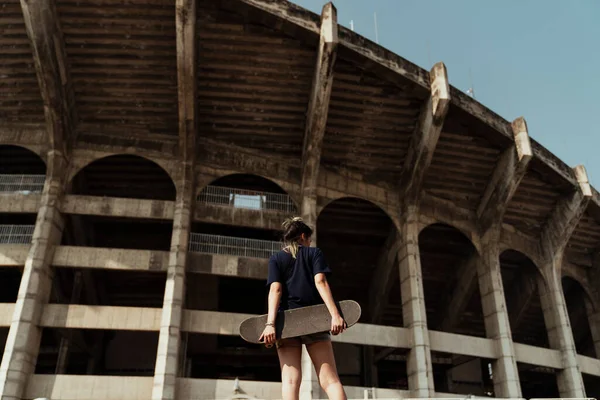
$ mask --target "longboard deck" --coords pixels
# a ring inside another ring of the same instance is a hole
[[[329,311],[323,303],[319,305],[311,306],[288,310],[277,314],[275,325],[276,335],[276,339],[283,339],[327,331],[331,329],[331,317]],[[258,340],[264,330],[268,315],[263,315],[249,318],[243,321],[240,325],[240,336],[248,342],[258,344],[263,343]],[[346,323],[348,328],[356,324],[361,315],[361,308],[359,304],[352,300],[344,300],[336,303],[339,310]]]

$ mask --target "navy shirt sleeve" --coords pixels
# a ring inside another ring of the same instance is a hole
[[[281,282],[281,275],[277,260],[277,256],[278,255],[274,254],[269,258],[268,269],[267,286],[269,286],[274,282]]]
[[[313,276],[319,273],[324,273],[328,276],[332,272],[326,261],[322,251],[318,248],[315,248],[313,255],[312,266],[313,272]]]

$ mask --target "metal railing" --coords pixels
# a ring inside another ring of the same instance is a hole
[[[35,226],[33,225],[0,225],[0,244],[29,244],[31,243]]]
[[[44,185],[45,175],[22,175],[4,174],[0,174],[0,192],[22,192],[26,193],[33,192],[42,192]]]
[[[190,233],[189,251],[203,253],[226,255],[230,255],[242,257],[263,258],[270,258],[270,256],[281,249],[281,243],[276,241],[271,241],[214,235],[208,234]]]
[[[212,204],[236,208],[259,210],[265,211],[266,210],[293,213],[297,211],[296,207],[289,195],[276,193],[264,192],[241,189],[227,187],[213,186],[208,185],[198,196],[196,201],[207,204]]]

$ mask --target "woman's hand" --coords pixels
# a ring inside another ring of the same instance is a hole
[[[336,335],[343,332],[347,327],[347,325],[343,318],[338,314],[333,316],[332,315],[331,328],[331,334]]]
[[[264,342],[266,346],[267,345],[271,346],[275,343],[276,339],[276,335],[275,328],[274,326],[269,325],[267,326],[266,326],[261,336],[260,335],[259,341]]]

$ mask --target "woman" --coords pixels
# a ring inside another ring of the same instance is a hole
[[[299,216],[283,222],[284,232],[283,237],[285,248],[272,256],[269,261],[267,286],[270,286],[268,301],[268,319],[260,340],[267,344],[276,344],[282,375],[282,400],[298,400],[301,380],[301,364],[302,344],[305,345],[313,363],[321,386],[330,400],[347,400],[346,396],[338,376],[329,332],[324,332],[276,341],[275,322],[277,311],[302,307],[324,303],[332,316],[331,333],[337,335],[345,330],[346,325],[335,304],[327,279],[331,272],[320,249],[310,246],[312,230]]]

